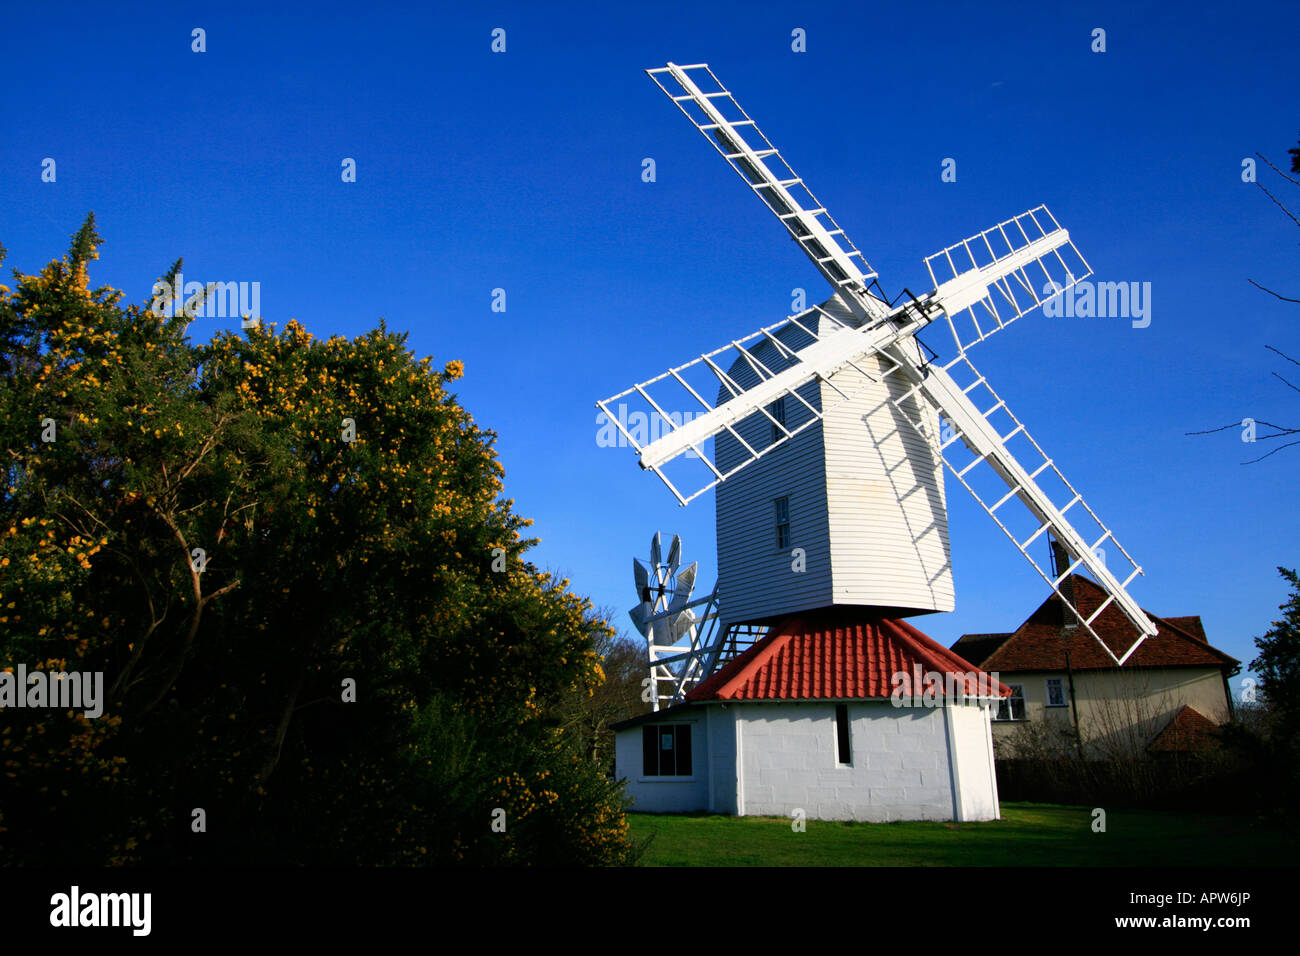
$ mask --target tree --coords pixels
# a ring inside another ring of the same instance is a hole
[[[1300,678],[1300,582],[1295,571],[1279,567],[1278,571],[1292,586],[1287,603],[1278,606],[1283,614],[1263,636],[1254,639],[1260,655],[1249,665],[1261,680],[1262,701],[1246,701],[1240,709],[1238,720],[1224,728],[1223,738],[1230,751],[1245,763],[1246,772],[1241,775],[1239,787],[1256,805],[1289,819],[1300,793]]]
[[[576,700],[565,718],[566,726],[582,739],[585,751],[597,766],[610,771],[614,769],[614,734],[610,726],[620,721],[652,710],[652,705],[645,697],[647,668],[644,642],[616,633],[611,629],[596,639],[594,649],[600,657],[604,680],[586,699]],[[603,607],[595,614],[600,620],[607,621],[614,619],[613,608]]]
[[[624,800],[564,726],[564,715],[602,683],[597,644],[613,632],[584,600],[525,560],[527,522],[502,497],[504,473],[493,450],[494,433],[480,429],[447,388],[463,374],[462,363],[417,359],[383,323],[363,337],[316,339],[298,322],[223,333],[197,347],[186,339],[186,314],[162,317],[107,288],[89,291],[86,274],[100,244],[92,215],[75,235],[67,258],[0,290],[0,429],[6,468],[0,519],[0,666],[104,673],[107,701],[103,718],[25,709],[0,732],[0,858],[7,861],[376,863],[475,862],[617,863],[628,857]],[[201,808],[208,832],[195,832]]]
[[[1260,654],[1251,664],[1251,668],[1260,678],[1262,692],[1270,707],[1287,727],[1287,736],[1300,727],[1300,582],[1295,571],[1280,567],[1278,571],[1291,586],[1290,598],[1278,608],[1283,612],[1281,620],[1274,621],[1270,630],[1254,640]]]
[[[1207,435],[1241,428],[1243,440],[1251,443],[1296,435],[1300,435],[1300,428],[1275,424],[1252,417],[1217,428],[1186,433],[1190,435]],[[1300,226],[1300,219],[1252,174],[1251,180],[1295,225]],[[1285,448],[1300,444],[1300,438],[1296,438],[1242,464],[1253,464],[1272,456]],[[1246,279],[1250,284],[1282,301],[1300,304],[1300,299],[1283,295],[1251,279]],[[1292,184],[1300,186],[1300,182],[1284,173],[1259,152],[1255,154],[1278,175]],[[1300,173],[1300,147],[1288,150],[1292,157],[1291,171]],[[1300,365],[1295,359],[1271,345],[1265,345],[1268,349],[1294,365]],[[1299,387],[1275,370],[1273,375],[1289,388],[1300,392]],[[1257,428],[1261,425],[1273,431],[1263,434],[1258,434]]]

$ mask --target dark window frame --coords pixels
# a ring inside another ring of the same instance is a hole
[[[776,546],[778,550],[783,550],[792,546],[789,495],[774,499],[774,503],[776,527]]]
[[[684,778],[693,777],[692,723],[659,723],[644,725],[642,739],[642,777],[673,777]]]
[[[842,766],[852,766],[851,724],[849,720],[847,704],[837,703],[835,707],[835,731],[837,750],[837,765]]]
[[[1012,697],[999,699],[991,717],[994,722],[1012,722],[1023,721],[1027,719],[1024,689],[1024,683],[1011,683],[1003,681],[1005,685],[1013,690]]]
[[[786,409],[785,396],[783,395],[768,406],[767,411],[775,421],[771,423],[771,440],[769,444],[774,444],[786,435],[779,426],[786,426]]]
[[[1064,678],[1045,678],[1045,706],[1052,708],[1063,708],[1069,706],[1068,692]],[[1052,703],[1052,687],[1054,682],[1059,686],[1060,694],[1060,703]]]

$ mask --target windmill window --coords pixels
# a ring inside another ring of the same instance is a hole
[[[993,714],[992,719],[996,721],[1020,721],[1026,719],[1024,690],[1024,684],[1006,684],[1013,691],[1011,697],[1000,699]]]
[[[774,421],[771,426],[771,444],[774,444],[785,436],[786,413],[785,396],[769,405],[767,411]]]
[[[692,776],[691,724],[657,724],[643,727],[643,776]]]
[[[842,766],[851,766],[851,749],[850,726],[846,704],[835,704],[835,721],[838,763]]]
[[[785,549],[791,545],[791,535],[789,511],[789,500],[787,495],[774,500],[777,538],[777,549]]]
[[[1048,678],[1046,681],[1047,701],[1046,706],[1051,707],[1063,707],[1067,706],[1067,702],[1064,685],[1064,680],[1061,678]]]

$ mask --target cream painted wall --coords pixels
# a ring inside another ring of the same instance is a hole
[[[1075,672],[1074,687],[1080,729],[1087,755],[1100,758],[1112,754],[1144,749],[1184,705],[1190,706],[1217,723],[1228,720],[1229,712],[1221,670],[1209,668],[1136,668]],[[1027,720],[1012,722],[993,721],[994,748],[999,757],[1013,757],[1018,742],[1033,737],[1056,737],[1056,746],[1073,746],[1060,740],[1060,735],[1074,733],[1071,707],[1047,707],[1047,678],[1060,678],[1064,681],[1068,701],[1069,683],[1065,672],[1000,673],[1002,683],[1024,685]]]

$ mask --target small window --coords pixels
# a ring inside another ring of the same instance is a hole
[[[847,704],[835,704],[835,720],[838,764],[846,766],[851,765],[851,748],[850,727],[847,708]]]
[[[788,496],[775,499],[776,538],[777,548],[782,549],[788,548],[791,544],[791,535]]]
[[[771,445],[775,443],[785,436],[784,428],[786,421],[785,396],[782,397],[768,406],[767,411],[774,421],[771,426]]]
[[[657,724],[643,726],[643,776],[692,776],[692,766],[691,728],[689,724]]]
[[[1063,707],[1067,706],[1064,682],[1063,678],[1048,678],[1046,681],[1047,699],[1047,707]]]
[[[1025,720],[1025,701],[1023,684],[1006,684],[1012,691],[1011,697],[1000,699],[994,712],[992,719],[996,721],[1014,721]]]

